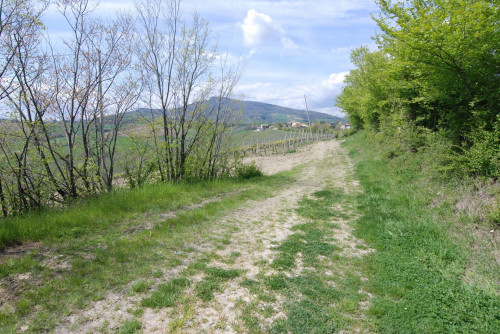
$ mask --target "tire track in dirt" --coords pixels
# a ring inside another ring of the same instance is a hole
[[[242,301],[247,304],[254,302],[257,298],[239,283],[244,279],[251,279],[260,274],[268,275],[277,274],[276,270],[261,266],[262,263],[271,263],[276,252],[271,249],[279,244],[291,234],[293,225],[307,222],[304,218],[299,217],[295,212],[299,200],[327,186],[342,188],[347,192],[359,191],[359,183],[351,178],[353,166],[338,141],[327,141],[305,147],[298,153],[277,157],[251,157],[245,162],[254,161],[266,173],[271,174],[303,164],[303,168],[296,181],[277,195],[262,201],[248,203],[246,207],[227,216],[224,221],[238,227],[238,231],[232,234],[231,243],[223,250],[216,250],[217,258],[224,259],[235,253],[241,254],[233,263],[228,264],[220,260],[213,260],[208,265],[228,269],[238,269],[246,271],[243,276],[226,284],[223,292],[216,293],[213,301],[207,303],[191,298],[195,305],[190,311],[193,316],[179,332],[184,333],[239,333],[238,328],[245,328],[240,319],[241,311],[237,306]],[[352,236],[352,228],[343,220],[335,237],[344,250],[342,256],[360,256],[372,250],[366,249],[359,249],[355,246],[363,243]],[[264,306],[271,307],[278,311],[273,317],[259,319],[265,328],[278,318],[284,318],[285,314],[281,310],[283,302],[279,299]],[[154,333],[154,325],[145,321],[146,333]],[[214,233],[225,233],[225,230],[215,230]],[[195,277],[195,281],[200,281],[203,277]]]
[[[271,262],[276,253],[272,248],[279,244],[292,233],[292,226],[306,222],[294,212],[300,199],[328,186],[343,188],[346,193],[359,192],[359,184],[353,178],[353,165],[338,141],[324,141],[300,148],[296,153],[279,156],[270,156],[246,158],[245,162],[254,161],[267,174],[272,174],[302,165],[302,169],[295,181],[287,186],[274,196],[262,201],[248,201],[245,206],[227,215],[218,222],[214,223],[212,230],[214,235],[232,234],[230,242],[224,249],[218,249],[212,240],[202,240],[192,245],[185,245],[197,250],[187,258],[181,266],[165,273],[155,285],[175,277],[196,260],[197,254],[210,253],[217,255],[208,265],[226,269],[239,269],[245,271],[241,276],[223,284],[223,291],[215,293],[212,301],[204,302],[196,297],[193,283],[186,293],[186,303],[177,307],[156,310],[146,308],[139,320],[142,324],[142,333],[163,333],[172,332],[172,327],[176,328],[175,332],[184,333],[238,333],[244,327],[241,322],[241,309],[238,305],[242,302],[249,303],[255,301],[256,297],[240,284],[243,279],[251,279],[260,274],[269,275],[277,272],[262,264]],[[117,329],[122,322],[134,317],[125,310],[137,307],[140,303],[139,295],[131,296],[124,291],[110,293],[103,300],[96,302],[88,309],[63,320],[54,333],[99,332],[105,323],[108,329]],[[352,229],[347,222],[340,222],[340,228],[334,236],[343,249],[342,256],[360,256],[372,250],[355,247],[363,243],[352,235]],[[263,325],[271,324],[273,320],[287,316],[281,310],[282,302],[279,298],[268,305],[278,310],[273,316],[262,320]],[[192,283],[200,282],[204,278],[203,273],[188,277]],[[232,262],[224,261],[232,254],[239,254]]]

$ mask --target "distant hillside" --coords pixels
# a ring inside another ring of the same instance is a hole
[[[241,123],[246,124],[250,124],[255,123],[259,124],[263,123],[267,123],[271,124],[279,122],[290,122],[294,121],[307,123],[308,119],[306,110],[300,110],[264,103],[252,101],[241,101],[242,117]],[[344,119],[339,117],[319,112],[309,111],[310,118],[311,122],[317,121],[334,122],[344,121]]]
[[[242,113],[240,121],[242,125],[257,124],[272,124],[280,122],[290,122],[294,121],[307,123],[307,111],[289,108],[266,103],[251,101],[234,101],[235,108],[241,109]],[[319,112],[309,111],[311,122],[317,121],[334,122],[345,121],[343,118]],[[141,108],[129,113],[125,118],[129,120],[135,119],[141,116],[150,118],[152,113],[156,117],[160,117],[161,113],[158,111],[153,111],[153,113],[148,109]],[[208,102],[210,104],[215,103],[215,98],[211,98]]]

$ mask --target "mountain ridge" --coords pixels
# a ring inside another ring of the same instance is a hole
[[[288,122],[297,122],[308,123],[308,118],[307,111],[303,110],[280,106],[268,103],[254,101],[232,100],[231,103],[233,103],[236,109],[241,111],[240,125],[247,125],[270,124]],[[329,123],[335,123],[345,121],[344,118],[320,112],[309,110],[309,117],[311,122],[322,121]],[[128,113],[128,118],[132,118],[136,115],[151,117],[151,109],[143,108],[139,108]],[[216,102],[216,98],[212,97],[206,102],[212,106]],[[159,117],[162,113],[158,110],[153,110],[153,117]]]

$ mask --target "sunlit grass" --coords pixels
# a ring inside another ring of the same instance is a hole
[[[21,217],[13,217],[3,222],[0,228],[4,240],[28,244],[35,239],[42,243],[19,257],[0,263],[0,276],[5,284],[10,284],[16,295],[0,313],[0,327],[3,333],[15,333],[25,323],[31,332],[51,331],[63,317],[79,311],[94,301],[103,299],[111,291],[123,291],[127,294],[137,294],[146,298],[145,304],[157,307],[177,301],[183,294],[171,295],[168,286],[156,287],[152,281],[161,279],[166,271],[183,264],[186,255],[193,251],[188,245],[200,238],[212,238],[210,224],[226,213],[237,208],[248,200],[265,198],[290,181],[293,173],[264,177],[247,180],[224,180],[177,185],[165,184],[151,185],[131,190],[122,190],[97,198],[84,200],[73,204],[66,210],[52,210]],[[46,257],[56,255],[67,263],[67,267],[55,271],[44,263]],[[123,324],[122,332],[132,332],[139,328],[134,321]],[[19,274],[29,275],[30,279],[19,285],[13,278]],[[211,277],[221,276],[208,270]],[[215,199],[204,204],[203,199]],[[163,218],[162,214],[171,213],[167,217]]]
[[[489,294],[465,282],[462,275],[467,266],[467,246],[461,238],[451,234],[456,215],[453,206],[445,205],[438,207],[429,206],[430,189],[441,186],[428,178],[417,156],[407,156],[392,160],[384,159],[381,150],[367,140],[366,135],[360,134],[347,140],[345,146],[349,149],[356,163],[356,170],[365,192],[359,197],[362,216],[356,223],[356,235],[366,240],[377,251],[367,257],[367,267],[372,273],[367,287],[376,297],[369,311],[380,332],[389,333],[493,333],[500,332],[500,298],[494,294]]]

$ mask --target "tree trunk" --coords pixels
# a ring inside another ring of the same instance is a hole
[[[8,215],[7,206],[3,189],[2,180],[0,176],[0,205],[2,209],[2,213],[5,218]]]

